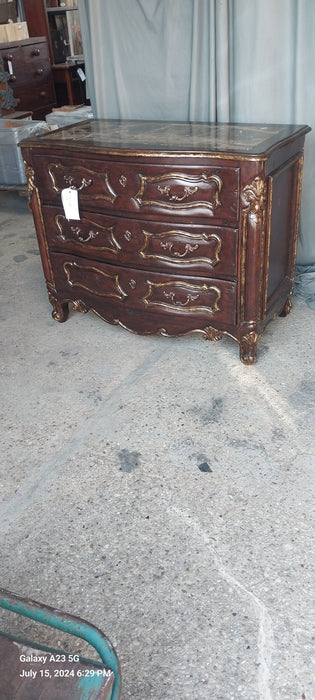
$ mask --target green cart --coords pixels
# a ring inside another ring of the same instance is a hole
[[[109,641],[97,627],[80,618],[20,596],[0,588],[0,608],[11,611],[85,640],[98,652],[102,662],[91,661],[76,654],[54,649],[17,638],[0,631],[0,700],[119,700],[121,696],[121,680],[119,660],[114,649]]]

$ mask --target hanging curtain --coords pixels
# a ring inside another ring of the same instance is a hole
[[[314,217],[315,145],[315,81],[314,77],[315,55],[315,0],[78,0],[89,91],[94,115],[99,118],[180,120],[185,121],[252,122],[309,124],[313,130],[306,138],[296,291],[315,307],[315,252]]]

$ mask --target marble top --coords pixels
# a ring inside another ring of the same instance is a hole
[[[103,149],[108,152],[123,151],[139,154],[153,151],[161,153],[234,153],[259,155],[263,154],[281,141],[286,141],[300,132],[304,134],[310,129],[306,126],[262,124],[223,124],[196,122],[172,122],[129,120],[104,120],[90,119],[57,130],[33,139],[28,139],[28,143],[39,147],[48,145],[68,148],[77,150],[80,144],[84,150],[95,149]]]

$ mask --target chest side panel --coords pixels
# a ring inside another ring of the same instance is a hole
[[[296,250],[297,232],[298,201],[300,197],[301,181],[301,158],[299,157],[286,163],[270,176],[271,206],[268,268],[269,266],[268,283],[266,293],[268,304],[285,279],[292,281],[293,270],[292,265]]]

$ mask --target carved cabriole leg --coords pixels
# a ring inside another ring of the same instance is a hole
[[[241,337],[239,342],[240,346],[240,358],[243,363],[247,365],[251,365],[256,361],[257,355],[257,343],[260,335],[255,332],[256,331],[252,331]]]
[[[67,301],[62,303],[57,299],[57,294],[55,288],[51,283],[47,281],[46,283],[48,292],[49,300],[53,307],[52,316],[54,319],[61,323],[66,321],[68,317],[69,309]]]
[[[60,303],[56,301],[52,302],[50,303],[52,303],[54,308],[53,307],[52,315],[54,319],[61,323],[65,322],[67,320],[69,311],[68,303]]]
[[[279,314],[280,317],[284,317],[288,315],[292,309],[292,305],[291,294],[286,300],[286,301],[280,313]]]

